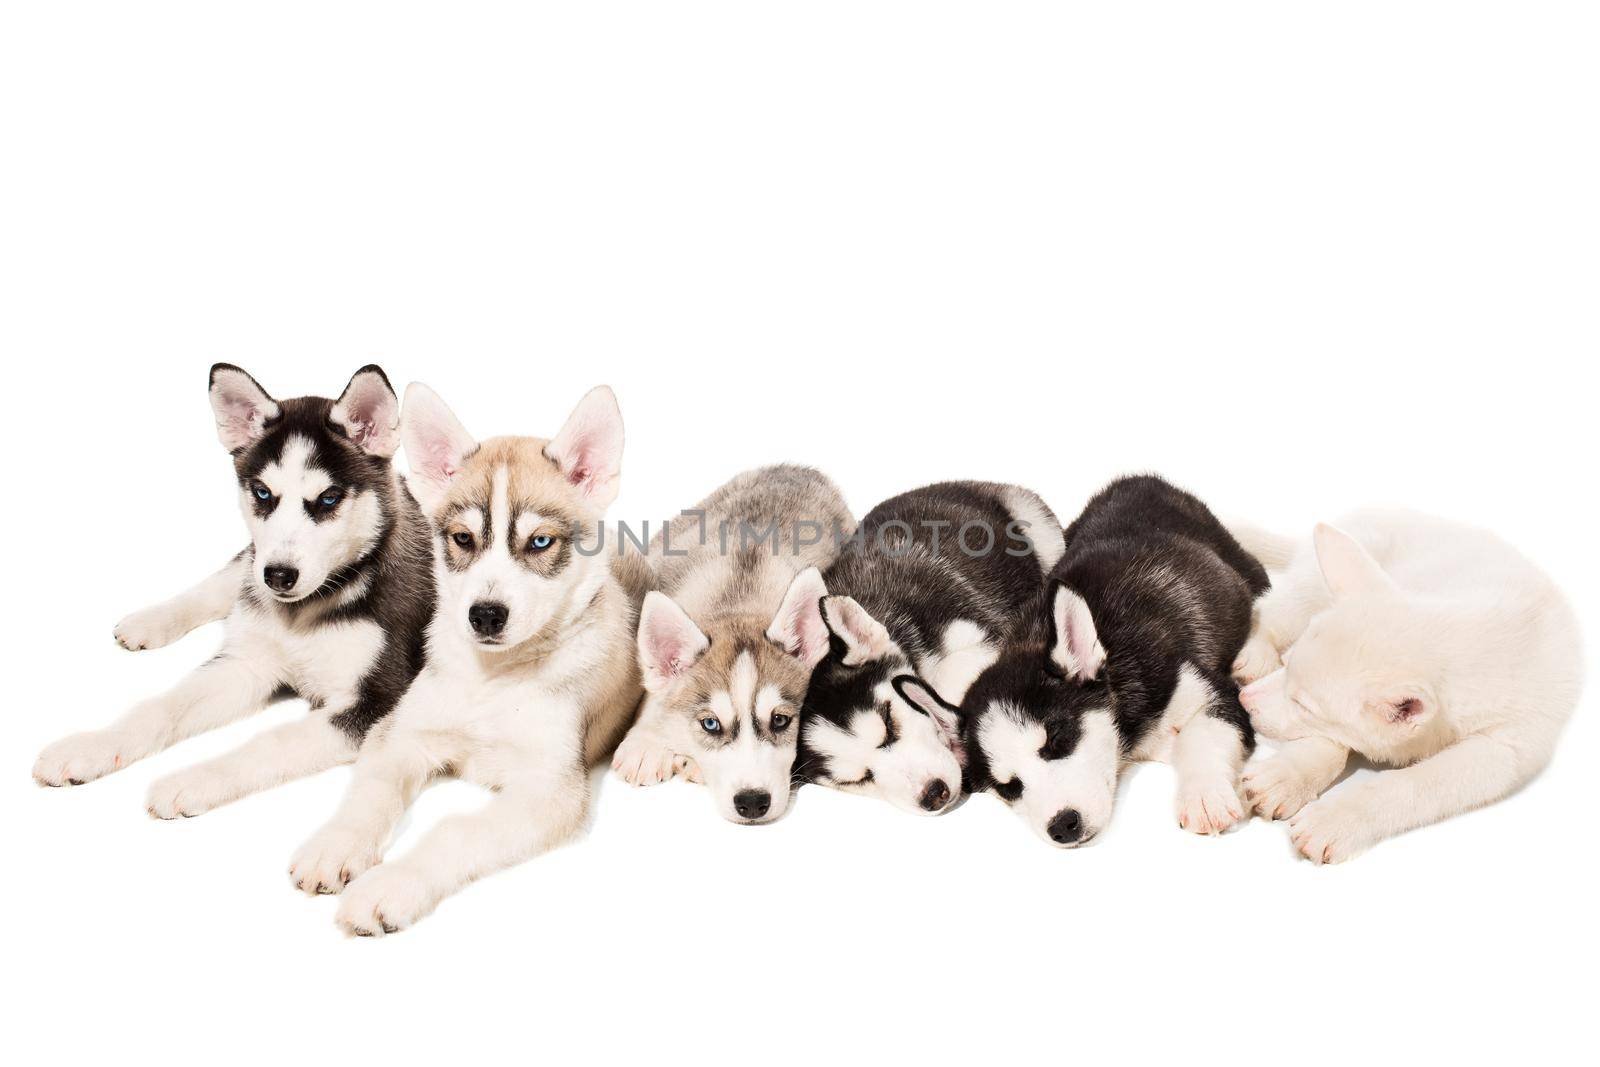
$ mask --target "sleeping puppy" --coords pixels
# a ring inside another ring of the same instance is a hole
[[[1237,793],[1238,770],[1255,743],[1253,733],[1227,672],[1249,632],[1252,602],[1268,585],[1267,576],[1198,499],[1153,475],[1119,479],[1093,498],[1066,534],[1066,550],[1045,588],[1017,621],[998,659],[973,683],[959,709],[935,689],[909,677],[898,682],[901,692],[919,708],[960,715],[967,760],[967,785],[970,791],[993,790],[1041,837],[1058,847],[1075,847],[1093,840],[1110,821],[1121,766],[1128,760],[1165,760],[1175,765],[1180,786],[1176,813],[1180,826],[1202,835],[1226,831],[1244,814]]]
[[[939,702],[908,702],[895,679],[918,678],[955,700],[994,659],[1009,619],[1037,594],[1050,567],[1061,557],[1063,535],[1057,518],[1036,494],[1016,486],[977,482],[951,482],[927,486],[886,500],[866,515],[854,539],[824,575],[828,594],[820,602],[829,637],[829,654],[813,673],[804,711],[798,771],[803,779],[883,799],[912,814],[929,815],[948,811],[961,796],[962,770],[958,717]]]
[[[1551,580],[1506,543],[1486,532],[1420,514],[1375,512],[1353,516],[1339,528],[1319,526],[1310,545],[1266,546],[1264,553],[1289,557],[1289,568],[1260,604],[1257,631],[1235,665],[1236,674],[1251,682],[1240,697],[1262,735],[1285,742],[1271,756],[1257,759],[1245,773],[1246,798],[1267,818],[1289,818],[1291,837],[1300,853],[1317,863],[1340,862],[1393,835],[1493,802],[1530,780],[1547,762],[1581,689],[1582,660],[1576,620],[1567,601]],[[1378,763],[1401,767],[1316,799],[1340,776],[1352,751]]]

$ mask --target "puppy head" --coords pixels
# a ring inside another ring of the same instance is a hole
[[[1415,737],[1438,718],[1438,630],[1421,607],[1411,602],[1357,541],[1333,527],[1318,526],[1314,539],[1320,567],[1333,599],[1330,606],[1314,618],[1285,656],[1283,668],[1243,689],[1239,695],[1257,730],[1271,739],[1290,740],[1310,736],[1329,737],[1354,750],[1378,757]]]
[[[832,645],[830,655],[813,678],[804,718],[803,769],[808,779],[843,790],[881,798],[914,815],[937,815],[949,810],[961,796],[962,766],[959,713],[913,673],[910,662],[882,625],[851,597],[829,596],[821,604]]]
[[[638,630],[638,655],[645,687],[661,702],[680,751],[693,757],[721,815],[737,823],[763,823],[782,817],[789,803],[799,730],[798,719],[813,668],[826,652],[827,640],[817,605],[827,592],[815,567],[797,574],[776,615],[770,620],[751,617],[719,617],[703,629],[671,598],[657,591],[646,595]]]
[[[576,607],[607,568],[598,547],[598,527],[618,488],[624,429],[614,395],[602,385],[585,396],[555,438],[499,437],[478,443],[430,388],[415,383],[407,389],[400,433],[411,469],[411,486],[432,522],[437,541],[440,612],[450,630],[479,650],[491,653],[515,648]]]
[[[1065,676],[1051,668],[1043,646],[1010,647],[972,686],[963,705],[969,791],[994,791],[1040,838],[1057,847],[1070,848],[1089,843],[1108,825],[1111,817],[1122,759],[1120,740],[1112,719],[1109,690],[1103,683]]]
[[[357,371],[338,400],[312,397],[275,401],[246,371],[219,363],[210,372],[209,393],[220,441],[234,458],[242,513],[250,532],[256,564],[253,580],[263,598],[286,604],[339,593],[350,581],[348,570],[374,549],[392,512],[394,487],[390,459],[396,447],[399,403],[381,368],[369,366]]]

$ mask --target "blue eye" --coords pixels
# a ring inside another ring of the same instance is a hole
[[[342,491],[337,489],[330,489],[319,498],[320,505],[325,508],[331,508],[337,505],[342,498]]]
[[[539,535],[532,538],[529,543],[530,549],[534,551],[542,551],[550,547],[553,542],[553,538],[548,535]]]
[[[714,717],[709,716],[700,720],[700,724],[703,730],[709,734],[716,734],[721,732],[722,726],[719,720]]]
[[[256,483],[253,487],[253,492],[256,498],[261,501],[270,501],[273,495],[269,489],[262,484]]]

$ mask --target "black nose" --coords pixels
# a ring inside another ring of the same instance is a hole
[[[734,798],[734,807],[739,816],[746,819],[757,819],[766,815],[770,808],[771,796],[766,790],[745,790],[738,793]]]
[[[266,583],[272,590],[279,592],[287,592],[293,588],[298,578],[298,572],[295,568],[283,566],[266,566],[263,571],[263,576]]]
[[[482,637],[491,637],[500,634],[504,629],[510,613],[504,604],[497,602],[479,602],[471,605],[468,612],[469,622],[474,632]]]
[[[1076,810],[1066,809],[1057,813],[1048,824],[1047,831],[1049,837],[1058,844],[1068,844],[1078,841],[1083,835],[1083,826],[1081,816]]]
[[[928,784],[919,801],[920,805],[924,810],[932,812],[942,809],[949,801],[951,794],[948,785],[942,780],[936,779]]]

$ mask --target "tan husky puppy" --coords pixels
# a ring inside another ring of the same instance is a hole
[[[348,794],[335,816],[294,856],[290,874],[296,886],[309,893],[343,893],[336,920],[353,934],[377,935],[405,928],[430,912],[438,902],[475,879],[531,858],[573,835],[583,823],[589,802],[588,767],[604,758],[626,730],[640,694],[632,637],[640,588],[626,589],[597,547],[598,525],[617,492],[624,431],[615,398],[605,386],[589,392],[554,439],[500,437],[477,443],[431,390],[412,384],[406,395],[400,426],[416,495],[433,524],[439,604],[428,632],[425,663],[407,694],[361,748]],[[447,773],[494,789],[495,797],[478,813],[447,818],[401,859],[379,865],[388,839],[414,798],[431,778]]]

